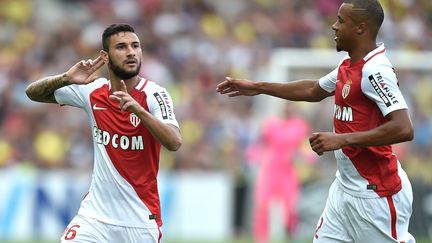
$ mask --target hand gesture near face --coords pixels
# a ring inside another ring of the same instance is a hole
[[[121,90],[113,92],[109,97],[110,100],[114,101],[119,103],[119,107],[122,111],[126,111],[126,110],[136,114],[142,109],[142,106],[132,97],[130,95],[127,91],[127,88],[123,80],[121,80],[120,83]]]
[[[104,65],[104,61],[102,59],[100,55],[96,59],[92,60],[93,59],[83,60],[77,63],[73,66],[65,73],[67,79],[70,84],[87,84],[92,82],[99,77],[93,75],[98,69]]]

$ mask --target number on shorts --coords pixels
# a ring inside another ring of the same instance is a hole
[[[65,232],[64,236],[65,235],[64,239],[67,240],[71,240],[75,238],[77,233],[78,232],[74,229],[76,228],[80,228],[80,225],[76,225],[78,224],[74,225],[70,226],[72,227],[66,228]]]

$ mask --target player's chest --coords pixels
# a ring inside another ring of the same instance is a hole
[[[129,111],[122,111],[118,103],[109,99],[109,94],[95,94],[90,96],[89,101],[91,108],[91,112],[94,119],[94,124],[93,125],[105,131],[108,131],[112,133],[131,134],[135,134],[143,132],[144,127],[140,118],[135,114]],[[148,110],[146,103],[145,97],[139,96],[133,98],[144,107],[144,109]]]
[[[361,88],[362,80],[362,68],[340,68],[338,74],[336,85],[335,94],[335,101],[338,103],[352,103],[365,98]]]

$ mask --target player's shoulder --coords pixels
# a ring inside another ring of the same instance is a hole
[[[111,83],[109,81],[109,80],[103,77],[101,78],[99,78],[95,80],[95,81],[90,84],[93,84],[95,86],[100,86]]]
[[[95,79],[93,83],[100,84],[108,84],[109,82],[109,80],[107,78],[103,77],[99,78],[96,79],[96,81]]]
[[[63,87],[64,90],[70,89],[80,91],[78,92],[90,93],[106,84],[110,85],[109,84],[109,81],[105,78],[98,78],[92,82],[85,84],[73,84]]]
[[[142,82],[143,82],[145,86],[142,90],[143,92],[152,94],[155,93],[163,92],[167,92],[165,88],[162,86],[151,80],[150,80],[143,78],[142,77]]]
[[[81,85],[82,87],[86,89],[93,90],[99,88],[104,85],[109,85],[109,80],[105,78],[102,77],[97,79],[92,82],[85,85]]]
[[[380,44],[377,48],[368,54],[364,59],[365,59],[365,63],[363,68],[363,72],[367,73],[371,73],[393,71],[393,66],[391,62],[387,56],[387,52],[384,46],[384,44]]]
[[[386,54],[385,48],[382,46],[379,47],[367,57],[365,64],[362,71],[363,79],[369,81],[365,83],[371,84],[375,87],[379,82],[382,86],[384,82],[390,82],[397,83],[397,78],[393,66],[390,61]]]
[[[370,81],[375,80],[395,80],[396,82],[396,76],[392,65],[384,55],[380,56],[377,56],[372,59],[368,62],[366,64],[363,69],[363,78]]]

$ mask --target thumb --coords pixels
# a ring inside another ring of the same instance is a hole
[[[127,92],[127,88],[124,81],[122,80],[120,80],[120,85],[121,91],[128,93]]]

